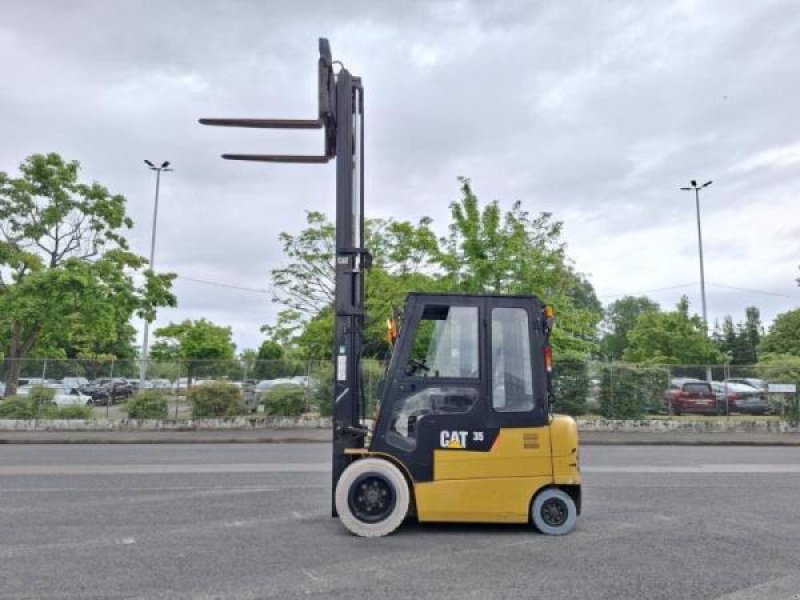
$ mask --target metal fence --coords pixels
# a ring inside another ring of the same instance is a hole
[[[9,371],[18,372],[16,395],[26,396],[33,387],[44,385],[65,394],[77,392],[76,397],[94,406],[93,416],[99,418],[123,418],[127,416],[128,401],[142,395],[145,391],[154,393],[166,400],[169,407],[167,419],[183,419],[193,415],[192,397],[201,387],[211,384],[228,384],[239,391],[241,414],[266,412],[275,416],[294,416],[305,413],[316,413],[326,417],[331,412],[333,391],[333,367],[331,361],[305,360],[243,361],[172,361],[25,359],[12,364],[8,360],[0,377],[0,398],[11,393]],[[364,360],[362,371],[365,402],[364,417],[372,418],[378,403],[378,385],[384,371],[384,363],[374,360]],[[126,384],[116,396],[87,401],[88,385],[108,380],[125,380]]]
[[[154,390],[166,400],[169,406],[167,418],[180,419],[192,416],[192,389],[213,382],[226,382],[239,389],[241,413],[264,412],[275,415],[309,413],[330,414],[333,390],[333,369],[331,361],[295,360],[252,361],[163,361],[26,359],[12,365],[6,361],[0,383],[0,395],[5,394],[5,385],[9,370],[18,371],[21,393],[38,384],[79,388],[89,382],[105,379],[126,379],[130,384],[130,392],[108,402],[95,402],[94,417],[125,417],[128,396],[135,398],[145,390]],[[800,384],[800,370],[778,365],[652,365],[587,361],[556,363],[554,373],[556,406],[558,411],[576,415],[600,415],[610,418],[637,418],[648,415],[672,415],[674,407],[669,403],[669,390],[679,380],[715,381],[715,400],[713,414],[725,416],[744,412],[728,399],[735,397],[734,383],[748,382],[753,385],[782,384]],[[372,417],[378,404],[378,386],[384,372],[384,362],[365,359],[362,370],[365,394],[364,417]],[[764,388],[763,395],[769,403],[769,414],[795,420],[799,411],[796,393],[774,393]]]

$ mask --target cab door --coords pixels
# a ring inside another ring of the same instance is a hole
[[[431,481],[434,476],[434,450],[441,448],[470,450],[490,448],[491,439],[485,435],[487,386],[485,360],[485,299],[477,296],[412,295],[406,307],[406,316],[390,368],[379,421],[371,449],[397,457],[406,467],[415,481]]]

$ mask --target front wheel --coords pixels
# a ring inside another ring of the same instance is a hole
[[[577,510],[574,500],[565,492],[557,488],[546,488],[537,495],[532,503],[531,514],[533,523],[540,532],[549,535],[566,535],[575,529],[577,517]]]
[[[351,533],[363,537],[378,537],[390,534],[401,524],[407,515],[410,501],[409,487],[404,476],[396,466],[386,460],[375,458],[364,458],[354,462],[345,469],[337,484],[335,494],[335,505],[341,522]]]

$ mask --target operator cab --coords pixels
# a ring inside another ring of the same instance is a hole
[[[414,481],[432,481],[434,472],[434,450],[446,448],[478,452],[489,452],[502,427],[542,427],[549,422],[550,385],[544,350],[548,343],[549,327],[543,303],[534,296],[507,296],[411,293],[407,299],[403,322],[383,387],[380,409],[369,450],[394,457],[406,465]]]

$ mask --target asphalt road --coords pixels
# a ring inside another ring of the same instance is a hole
[[[585,470],[584,511],[575,534],[561,538],[544,537],[524,527],[407,524],[389,538],[368,540],[352,537],[329,515],[328,444],[318,444],[0,446],[0,598],[9,598],[445,598],[561,598],[800,599],[800,448],[664,447],[587,446],[581,451]]]

